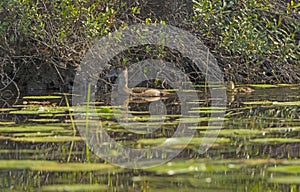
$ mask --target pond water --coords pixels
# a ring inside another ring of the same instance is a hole
[[[122,168],[105,161],[104,159],[112,160],[119,155],[117,150],[107,151],[106,156],[100,157],[91,151],[80,135],[77,126],[81,124],[85,125],[87,121],[74,118],[74,107],[70,106],[69,101],[71,94],[53,93],[49,96],[26,96],[10,107],[4,107],[0,109],[0,185],[1,191],[176,191],[300,191],[300,87],[296,85],[251,85],[256,90],[251,93],[227,93],[228,101],[226,107],[213,107],[205,105],[206,100],[199,100],[199,108],[194,108],[188,113],[200,115],[196,119],[194,115],[183,119],[180,114],[180,103],[175,99],[165,98],[155,104],[165,102],[166,106],[161,114],[148,114],[147,109],[151,106],[154,110],[156,105],[149,106],[150,100],[128,101],[125,106],[105,106],[102,102],[93,103],[96,107],[89,111],[88,121],[100,124],[99,117],[101,121],[101,128],[123,145],[134,148],[150,148],[158,145],[173,135],[176,128],[181,121],[191,123],[201,121],[189,128],[196,132],[193,138],[186,147],[181,141],[171,142],[165,149],[181,149],[180,154],[175,158],[160,165],[144,169],[134,169]],[[204,153],[199,153],[199,148],[205,135],[215,138],[211,147]],[[221,127],[208,125],[212,119],[211,114],[223,114],[224,118],[218,119],[225,123]],[[82,108],[80,113],[84,113],[88,109]],[[95,131],[91,125],[88,131]]]

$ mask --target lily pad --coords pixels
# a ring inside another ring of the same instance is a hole
[[[249,159],[245,160],[240,160],[237,162],[238,164],[251,165],[255,165],[255,166],[263,164],[275,164],[280,163],[280,160],[272,159]]]
[[[196,123],[206,121],[224,121],[228,119],[226,118],[210,117],[182,117],[184,118],[180,118],[176,120],[184,123]]]
[[[0,112],[6,112],[16,110],[15,108],[0,108]]]
[[[164,143],[165,146],[171,146],[182,145],[186,143],[190,144],[191,145],[198,145],[205,141],[206,142],[211,142],[209,141],[216,143],[221,143],[221,144],[230,142],[230,139],[224,138],[205,138],[205,140],[202,139],[204,138],[199,138],[195,137],[191,139],[189,138],[164,138],[146,139],[142,139],[138,140],[139,145],[140,144],[149,145],[159,145],[163,143]]]
[[[281,177],[276,177],[268,179],[268,182],[271,183],[286,184],[300,184],[300,177],[298,176],[279,176]]]
[[[223,129],[219,131],[212,130],[208,130],[205,134],[210,135],[218,135],[228,137],[239,137],[250,136],[254,136],[258,134],[262,134],[264,132],[260,130],[250,129]]]
[[[291,174],[296,174],[300,173],[300,165],[281,165],[283,166],[269,167],[267,170],[271,172],[277,172]],[[300,178],[299,179],[300,181]]]
[[[90,184],[83,184],[65,185],[61,184],[59,185],[48,185],[41,188],[43,192],[44,191],[73,191],[105,191],[109,188],[108,187],[107,185],[94,184],[88,185]]]
[[[300,131],[300,126],[295,126],[297,127],[279,127],[265,128],[264,131],[272,132],[285,133],[297,131]]]
[[[64,172],[85,171],[103,171],[107,170],[108,171],[118,169],[114,166],[109,164],[99,163],[86,163],[88,164],[80,163],[59,163],[52,161],[27,160],[0,160],[0,169],[29,169],[37,171],[41,171],[60,172]]]
[[[242,166],[238,165],[233,165],[219,164],[215,164],[200,162],[192,160],[188,160],[190,161],[183,161],[185,162],[179,161],[169,162],[166,164],[146,169],[144,169],[148,172],[154,172],[157,174],[172,175],[181,174],[185,174],[199,172],[221,172],[228,171],[234,169],[238,169]]]
[[[275,106],[300,106],[300,101],[292,101],[288,102],[273,102],[272,104]]]
[[[45,100],[50,99],[60,99],[63,97],[61,96],[47,95],[49,96],[24,96],[23,99],[41,99]]]
[[[259,88],[274,88],[279,87],[277,85],[267,84],[249,84],[249,86]]]
[[[270,101],[253,101],[251,102],[244,102],[241,104],[250,105],[271,105],[274,103]]]
[[[54,136],[52,137],[26,137],[16,138],[12,138],[9,140],[20,142],[25,142],[40,143],[51,142],[49,143],[62,142],[80,141],[84,140],[80,137],[75,136]]]
[[[277,84],[278,86],[285,87],[296,87],[300,85],[298,84],[286,84],[282,83],[284,84]]]
[[[40,171],[58,172],[62,172],[87,171],[96,171],[113,170],[117,168],[113,165],[101,163],[85,163],[87,164],[81,163],[53,163],[46,166],[42,165],[39,165],[39,164],[35,166],[34,165],[30,167],[31,170]]]
[[[184,90],[181,92],[186,93],[192,93],[203,92],[200,90],[194,90],[190,89],[192,90]]]
[[[53,123],[58,122],[61,120],[57,119],[28,119],[29,122],[44,123]]]
[[[69,114],[63,113],[43,113],[38,115],[40,116],[38,117],[54,117],[52,118],[59,117],[65,117],[69,116]]]
[[[210,107],[195,107],[191,109],[193,110],[225,110],[228,108],[224,107],[217,107],[214,106]]]
[[[16,125],[18,126],[14,126],[0,127],[0,133],[8,133],[25,132],[42,132],[57,131],[64,130],[64,127],[60,126],[52,125],[53,126],[45,125]]]
[[[53,133],[44,133],[38,132],[36,133],[17,133],[13,134],[13,137],[40,137],[51,136],[55,134]]]
[[[193,111],[189,111],[188,113],[193,114],[194,113],[201,114],[205,114],[220,113],[225,113],[225,110],[191,110]]]
[[[66,114],[66,111],[68,111],[68,109],[66,109],[63,107],[55,107],[57,108],[51,107],[45,107],[35,106],[31,108],[25,108],[21,110],[11,111],[10,110],[9,114],[22,115],[32,115],[49,114],[53,115],[56,114]]]
[[[218,129],[219,130],[223,128],[223,126],[190,126],[189,129],[204,130],[208,130],[206,129],[211,130]]]
[[[33,166],[44,166],[46,167],[50,165],[54,165],[58,163],[50,161],[44,161],[26,160],[0,160],[0,169],[29,169]]]
[[[255,143],[261,143],[259,144],[266,143],[300,143],[300,139],[292,138],[258,138],[250,140],[250,142]]]
[[[300,167],[300,159],[284,159],[286,160],[282,160],[281,163],[281,164],[286,165],[299,165]]]
[[[20,154],[31,153],[36,153],[37,151],[38,150],[26,149],[18,149],[17,151],[14,149],[13,149],[9,150],[11,149],[3,150],[4,149],[0,150],[0,154],[3,153],[3,154],[6,153],[12,153],[16,154],[16,153]]]
[[[49,113],[53,114],[50,112],[49,112],[42,110],[44,111],[40,110],[40,112],[37,108],[36,110],[22,110],[14,111],[10,111],[9,114],[22,115],[37,115],[41,113]]]
[[[0,121],[0,125],[13,125],[17,123],[13,121],[2,121],[1,123]]]

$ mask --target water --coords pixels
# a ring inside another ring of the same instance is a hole
[[[102,123],[102,128],[122,144],[133,148],[152,147],[172,136],[181,120],[191,123],[200,119],[195,119],[194,114],[199,114],[201,118],[201,123],[190,127],[195,131],[195,136],[187,147],[178,142],[172,143],[167,147],[183,150],[177,157],[161,165],[145,169],[135,170],[118,167],[105,162],[102,158],[88,150],[78,131],[72,122],[80,124],[79,120],[72,118],[73,108],[67,104],[64,94],[52,94],[60,97],[25,98],[12,107],[1,108],[0,137],[0,185],[1,191],[97,191],[300,191],[300,109],[299,86],[281,86],[273,87],[255,87],[255,92],[248,94],[234,94],[228,93],[228,104],[226,108],[209,107],[204,99],[197,101],[201,107],[188,111],[192,115],[188,118],[181,118],[180,113],[180,103],[174,99],[167,99],[163,101],[166,105],[165,109],[154,114],[149,123],[150,114],[146,112],[149,102],[130,102],[128,108],[104,106],[98,102],[95,111],[89,111],[89,122],[96,122],[100,116]],[[225,112],[224,123],[219,133],[217,126],[208,126],[210,121],[211,113],[218,114]],[[203,137],[208,135],[217,138],[209,150],[202,154],[198,152]],[[120,155],[116,149],[107,152],[108,160]],[[88,128],[90,132],[95,131],[92,126]],[[86,109],[82,108],[83,115]],[[117,120],[123,117],[123,121]],[[123,127],[132,128],[128,130]],[[57,103],[55,107],[52,103]],[[85,121],[80,122],[85,125]]]

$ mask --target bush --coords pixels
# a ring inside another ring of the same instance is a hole
[[[6,73],[11,75],[19,70],[17,77],[23,80],[20,82],[36,81],[44,78],[45,74],[52,75],[57,73],[60,78],[61,82],[51,82],[55,84],[64,82],[65,76],[61,74],[60,69],[73,68],[78,65],[89,44],[94,37],[101,36],[106,34],[113,30],[116,24],[116,15],[125,4],[118,0],[103,1],[101,0],[60,0],[46,1],[24,0],[5,0],[0,3],[2,8],[0,26],[0,39],[1,51],[0,56],[2,61],[1,69],[5,68]],[[48,84],[49,79],[44,79]]]
[[[300,36],[300,3],[296,3],[292,0],[287,2],[282,0],[271,1],[265,0],[248,0],[246,1],[232,0],[219,1],[215,0],[197,0],[195,3],[195,15],[194,19],[198,26],[196,30],[204,39],[213,51],[227,73],[227,78],[232,78],[239,81],[273,82],[299,82],[300,78],[299,70],[300,48],[299,42]]]
[[[147,16],[143,15],[143,10],[149,10],[139,3],[144,1],[132,0],[128,1],[116,0],[59,0],[47,1],[25,0],[2,0],[0,4],[1,8],[0,29],[0,74],[6,73],[20,83],[32,81],[40,81],[57,86],[61,84],[71,84],[70,77],[95,37],[100,37],[109,33],[120,27],[139,22],[150,22]],[[276,0],[271,2],[267,0],[249,0],[245,1],[233,0],[194,0],[194,15],[192,20],[184,22],[183,27],[201,38],[218,60],[225,73],[227,79],[246,82],[300,82],[299,62],[300,48],[299,42],[300,36],[299,20],[300,16],[299,10],[300,4],[293,1]],[[70,73],[66,73],[63,69],[72,69]],[[50,75],[54,73],[59,80]],[[158,21],[152,18],[152,22]]]

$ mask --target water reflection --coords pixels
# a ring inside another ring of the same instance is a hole
[[[18,101],[20,94],[19,88],[17,84],[15,83],[13,79],[10,78],[7,74],[3,73],[1,73],[0,76],[0,106],[3,107],[9,107],[16,103]]]
[[[40,190],[57,191],[62,189],[73,191],[77,188],[88,191],[148,191],[158,190],[163,191],[257,191],[295,191],[300,190],[300,159],[300,116],[299,86],[278,86],[276,87],[254,87],[255,91],[250,94],[229,93],[228,98],[233,97],[226,108],[225,123],[220,132],[216,133],[216,127],[208,126],[210,113],[218,113],[223,108],[212,108],[208,106],[205,99],[198,101],[199,107],[191,109],[190,114],[197,113],[203,118],[199,125],[192,127],[196,131],[196,135],[188,146],[181,145],[177,143],[168,147],[184,149],[177,158],[163,165],[149,169],[141,170],[129,170],[116,167],[105,169],[106,163],[93,153],[87,153],[85,144],[83,140],[58,140],[46,141],[50,138],[72,137],[73,130],[69,115],[71,109],[59,103],[55,106],[44,106],[44,111],[39,111],[39,106],[27,104],[23,106],[23,101],[19,101],[20,105],[16,105],[12,108],[1,109],[0,140],[0,172],[1,178],[0,187],[4,189],[27,190],[28,188]],[[174,97],[150,99],[130,99],[122,104],[122,115],[126,115],[127,123],[134,119],[141,122],[147,122],[153,130],[141,127],[129,131],[125,129],[114,118],[111,111],[120,110],[120,105],[108,108],[101,103],[96,105],[96,111],[91,111],[90,121],[97,121],[100,117],[104,129],[125,145],[139,148],[152,146],[172,135],[180,117],[180,102]],[[218,139],[210,149],[204,154],[197,153],[197,148],[205,132],[212,136],[218,133]],[[95,169],[85,170],[81,167],[67,167],[68,160],[73,163],[90,164]],[[23,118],[22,124],[8,124],[17,118]],[[107,156],[118,156],[117,151],[108,151]],[[45,119],[58,119],[56,123],[45,122]],[[33,123],[27,119],[41,120]],[[58,170],[58,167],[65,165],[65,169]],[[187,118],[186,121],[194,121],[194,118]],[[149,107],[153,110],[153,114],[149,113]],[[163,127],[156,130],[157,126]],[[161,107],[163,102],[165,107]],[[151,114],[154,118],[150,119]]]

